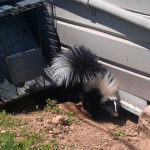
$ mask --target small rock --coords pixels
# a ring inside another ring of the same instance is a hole
[[[0,133],[5,133],[6,131],[5,130],[1,130]]]
[[[57,116],[52,119],[52,123],[58,125],[58,124],[67,125],[68,124],[68,120],[62,116]]]
[[[49,131],[50,134],[53,134],[53,131]]]
[[[141,133],[141,135],[145,135],[149,137],[150,137],[150,106],[147,106],[142,112],[139,118],[138,125],[138,130],[139,132],[143,132],[144,134]],[[143,136],[142,138],[144,138]]]
[[[61,139],[64,139],[64,136],[61,134],[60,134],[57,136]]]

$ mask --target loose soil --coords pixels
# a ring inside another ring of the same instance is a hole
[[[45,99],[51,95],[54,95],[49,93],[48,95],[44,93],[36,94],[18,101],[10,103],[3,108],[14,114],[15,117],[25,121],[28,126],[35,129],[38,133],[45,131],[44,141],[43,145],[47,143],[54,138],[57,142],[60,150],[62,149],[95,150],[146,150],[145,145],[145,140],[139,138],[137,122],[138,122],[138,117],[122,109],[119,118],[113,118],[107,115],[100,114],[97,120],[93,120],[87,112],[82,109],[82,102],[76,102],[63,101],[59,102],[60,109],[67,111],[71,111],[75,113],[75,122],[71,125],[61,123],[54,123],[53,120],[60,114],[50,113],[52,112],[47,112],[43,109],[45,106]],[[37,112],[37,105],[40,110]]]

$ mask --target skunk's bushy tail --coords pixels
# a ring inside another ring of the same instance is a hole
[[[56,55],[53,59],[52,61],[51,68],[50,66],[52,80],[56,83],[57,86],[61,86],[63,85],[66,87],[70,86],[74,86],[78,84],[82,84],[83,85],[88,83],[94,79],[99,73],[104,71],[105,70],[103,66],[102,65],[98,63],[98,57],[95,55],[88,49],[82,46],[81,47],[75,46],[74,47],[67,51],[65,51]]]

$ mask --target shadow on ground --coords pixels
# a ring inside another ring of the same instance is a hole
[[[46,100],[49,98],[52,99],[56,99],[58,103],[74,102],[71,104],[73,104],[77,113],[77,111],[83,113],[86,118],[86,116],[90,117],[86,113],[81,110],[82,106],[82,104],[78,105],[75,105],[81,100],[78,98],[76,98],[69,95],[66,96],[62,91],[61,89],[57,88],[52,88],[38,92],[32,94],[11,102],[1,107],[4,109],[8,112],[15,114],[22,113],[27,113],[31,112],[36,111],[36,107],[38,106],[38,110],[39,109],[43,110],[46,104]],[[104,112],[102,112],[98,115],[98,119],[97,119],[93,121],[100,122],[111,122],[117,125],[121,126],[125,124],[126,120],[129,120],[135,123],[139,122],[138,121],[138,117],[123,109],[121,109],[120,114],[121,115],[117,118],[113,118],[108,115]],[[69,111],[74,111],[70,106],[70,105],[65,104]]]
[[[126,124],[127,120],[129,120],[134,123],[137,124],[138,120],[138,117],[125,110],[121,109],[120,114],[121,115],[117,118],[113,118],[108,115],[107,115],[104,113],[100,113],[98,119],[95,120],[90,117],[82,108],[82,104],[80,101],[80,99],[67,95],[67,96],[63,93],[61,89],[57,88],[50,88],[50,89],[34,93],[33,94],[9,103],[1,107],[4,109],[8,112],[15,114],[22,114],[20,113],[28,114],[28,113],[36,111],[36,107],[38,106],[38,110],[39,109],[43,110],[46,104],[46,99],[48,98],[52,99],[56,99],[62,108],[63,109],[69,110],[74,112],[78,118],[80,118],[87,124],[93,128],[96,128],[97,132],[99,131],[100,133],[102,132],[106,134],[111,136],[113,140],[114,134],[109,128],[108,130],[107,128],[109,123],[111,124],[108,126],[117,125],[120,127],[124,126]],[[129,149],[136,150],[136,147],[126,140],[122,138],[119,138],[117,141],[124,145]],[[107,126],[104,125],[107,124]]]

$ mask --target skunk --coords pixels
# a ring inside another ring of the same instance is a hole
[[[51,73],[51,77],[53,81],[57,87],[62,87],[69,90],[74,89],[72,90],[76,93],[80,93],[81,96],[82,94],[82,101],[84,109],[89,111],[94,117],[96,116],[99,110],[105,110],[111,115],[117,118],[120,105],[120,104],[118,92],[118,87],[116,81],[113,77],[113,76],[103,65],[98,62],[98,58],[99,57],[94,54],[88,49],[83,46],[75,46],[71,48],[69,49],[71,50],[61,52],[61,53],[56,54],[56,55],[52,60],[50,68]]]

